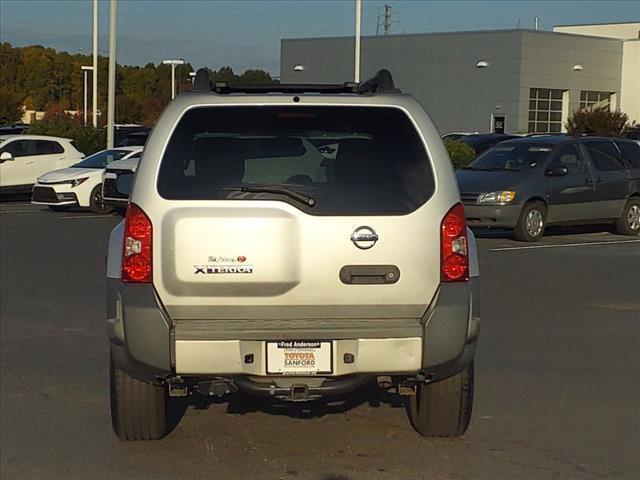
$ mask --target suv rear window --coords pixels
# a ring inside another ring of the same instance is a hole
[[[36,147],[36,151],[35,155],[40,155],[57,154],[64,153],[64,149],[59,143],[54,141],[40,140],[35,140]]]
[[[423,144],[409,118],[399,109],[387,107],[206,107],[189,110],[178,124],[170,140],[161,163],[157,188],[162,197],[174,200],[279,200],[287,202],[313,215],[374,215],[411,213],[425,203],[434,192],[434,178]],[[301,194],[314,200],[314,207],[281,193],[263,191],[268,188]]]

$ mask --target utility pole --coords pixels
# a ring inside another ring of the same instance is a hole
[[[93,93],[92,102],[92,113],[93,127],[97,129],[97,105],[98,93],[97,89],[98,79],[98,0],[93,0],[93,66],[92,89]]]
[[[361,23],[361,0],[355,0],[355,55],[354,76],[354,80],[357,84],[360,80],[360,45]]]
[[[388,35],[390,29],[391,23],[391,5],[385,3],[384,8],[384,16],[383,29],[383,33],[385,36]]]
[[[110,0],[109,42],[109,60],[108,83],[108,102],[107,115],[108,119],[107,132],[107,148],[110,149],[114,147],[114,135],[115,113],[115,93],[116,61],[116,29],[117,7],[117,0]]]
[[[388,35],[389,34],[391,23],[391,5],[386,4],[382,7],[384,12],[381,15],[379,8],[378,11],[376,27],[376,36],[379,36],[380,26],[380,21],[382,16],[383,35]]]

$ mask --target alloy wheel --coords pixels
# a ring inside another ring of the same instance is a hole
[[[634,231],[640,229],[640,205],[634,205],[629,208],[627,219],[630,229]]]
[[[526,229],[528,234],[533,237],[537,237],[542,232],[544,225],[543,215],[539,210],[533,209],[528,214],[526,218]]]

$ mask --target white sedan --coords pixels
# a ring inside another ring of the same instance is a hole
[[[32,203],[49,206],[52,210],[64,210],[72,206],[88,207],[93,213],[106,213],[110,211],[110,207],[103,205],[102,198],[102,175],[104,170],[111,162],[128,158],[139,158],[143,147],[121,147],[100,151],[88,157],[82,161],[70,167],[49,172],[39,177],[32,190]]]

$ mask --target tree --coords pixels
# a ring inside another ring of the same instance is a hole
[[[106,129],[95,129],[90,126],[85,127],[76,119],[63,115],[56,117],[50,117],[31,125],[26,133],[30,134],[58,136],[61,137],[74,139],[74,144],[78,150],[88,155],[106,148]]]
[[[141,123],[144,119],[143,104],[138,99],[128,95],[118,95],[116,98],[115,119],[115,123]]]
[[[232,83],[236,81],[238,77],[230,66],[225,66],[216,71],[213,72],[213,82],[223,82]]]
[[[248,69],[241,75],[237,79],[237,83],[247,85],[256,84],[270,84],[274,83],[272,78],[270,74],[264,70],[256,69]]]
[[[445,140],[444,144],[449,154],[452,163],[455,169],[465,168],[474,158],[476,154],[475,150],[470,146],[462,142],[449,140]]]
[[[568,133],[575,135],[593,135],[611,137],[619,137],[629,127],[628,116],[619,110],[612,112],[606,107],[602,107],[591,111],[584,109],[575,111],[568,119],[566,126]]]
[[[7,88],[0,88],[0,125],[16,122],[20,120],[22,116],[22,99],[20,95],[13,91]]]

